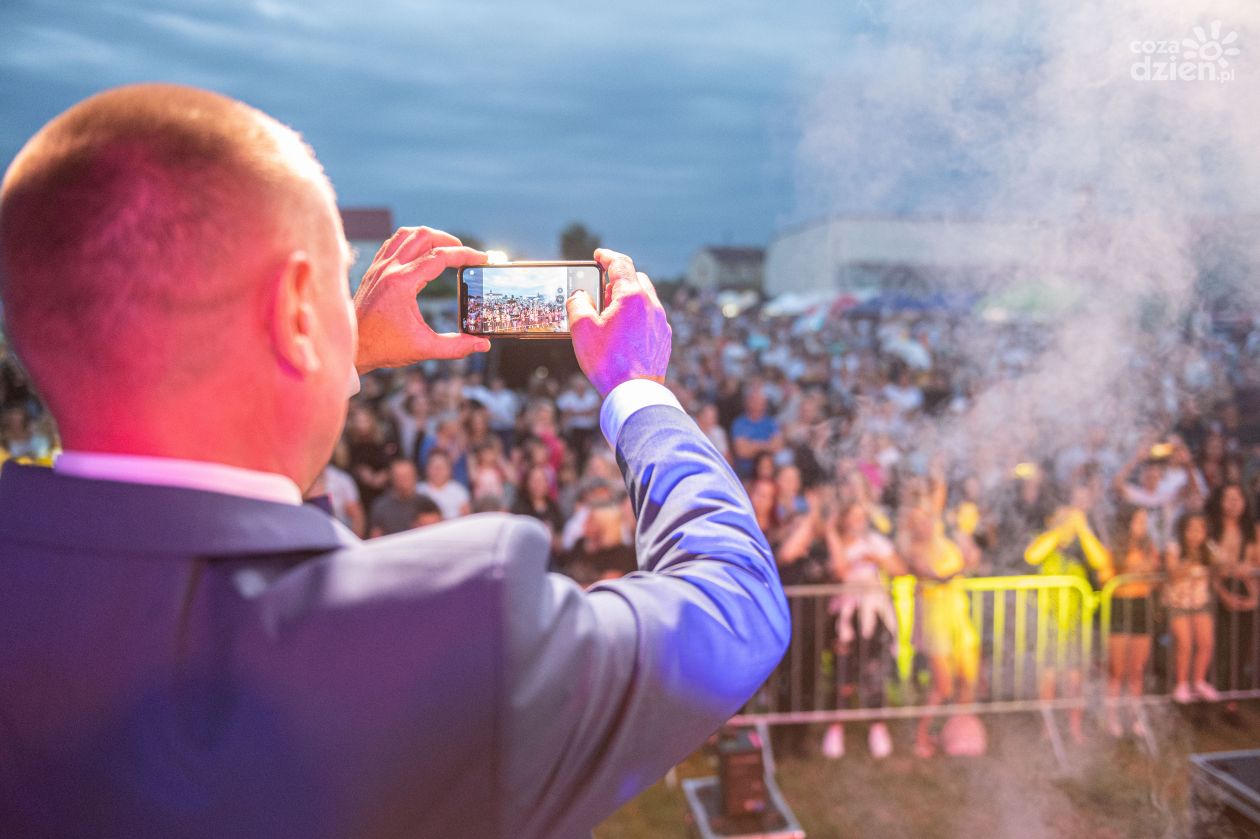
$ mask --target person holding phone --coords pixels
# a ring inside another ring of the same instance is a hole
[[[0,286],[6,333],[58,423],[66,449],[51,469],[8,463],[0,474],[0,553],[6,564],[0,616],[0,824],[14,836],[574,837],[582,835],[698,746],[748,699],[783,655],[790,629],[786,604],[771,554],[737,478],[662,382],[670,355],[671,330],[652,283],[625,255],[601,249],[594,258],[608,278],[602,312],[584,291],[564,301],[579,364],[601,396],[601,430],[617,452],[636,515],[637,572],[584,590],[546,569],[551,538],[535,519],[486,513],[365,542],[301,496],[328,460],[345,420],[354,373],[486,351],[486,337],[435,333],[419,313],[415,296],[447,268],[484,263],[485,255],[430,227],[402,228],[380,248],[352,302],[348,294],[349,253],[330,184],[311,151],[292,130],[244,104],[207,91],[152,83],[109,90],[76,105],[39,130],[10,164],[0,190]]]

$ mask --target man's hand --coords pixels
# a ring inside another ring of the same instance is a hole
[[[489,349],[491,343],[483,337],[457,333],[437,334],[423,319],[415,298],[420,291],[447,268],[486,263],[484,252],[462,246],[459,239],[445,232],[420,227],[399,229],[380,249],[365,274],[354,300],[359,336],[356,370],[361,374],[383,367],[399,367],[429,359],[456,359]]]
[[[594,258],[607,273],[608,280],[605,290],[606,306],[601,313],[584,290],[576,291],[566,302],[575,353],[582,369],[602,397],[623,382],[638,378],[644,378],[663,383],[670,355],[672,334],[665,313],[650,279],[644,273],[637,273],[629,257],[606,249],[597,249]]]

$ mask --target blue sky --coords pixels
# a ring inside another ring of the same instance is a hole
[[[135,2],[0,1],[0,157],[7,161],[42,123],[80,98],[111,85],[144,80],[164,80],[204,86],[242,98],[299,129],[316,149],[346,205],[389,205],[399,224],[425,224],[474,234],[518,258],[554,258],[558,231],[571,221],[582,221],[657,276],[680,274],[694,248],[703,243],[760,244],[801,213],[796,194],[802,106],[819,77],[845,61],[847,42],[872,30],[874,16],[865,2],[770,4],[734,0],[718,3],[345,2],[341,0],[139,0]]]
[[[501,293],[511,293],[517,296],[531,297],[540,294],[552,296],[558,293],[563,296],[567,296],[568,279],[565,267],[541,267],[496,271],[492,268],[476,270],[472,273],[464,273],[470,295],[479,296],[483,293],[485,274],[491,272],[490,291]]]

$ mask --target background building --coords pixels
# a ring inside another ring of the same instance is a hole
[[[339,208],[346,237],[356,252],[355,262],[350,269],[349,278],[352,293],[356,291],[366,270],[380,247],[395,231],[391,209],[382,207],[364,207],[346,208]]]
[[[688,284],[696,288],[708,288],[761,290],[763,286],[763,271],[766,253],[764,249],[755,247],[705,246],[696,252],[690,261],[686,277]]]
[[[772,296],[788,292],[840,291],[851,292],[920,292],[940,288],[945,278],[950,286],[961,290],[972,285],[968,278],[1024,264],[1031,256],[1042,252],[1047,233],[1045,226],[1030,223],[894,218],[833,218],[788,229],[773,237],[767,252],[765,267],[765,292]]]
[[[1096,272],[1107,254],[1142,248],[1143,237],[1158,236],[1159,230],[1143,218],[1099,216],[1088,208],[1058,223],[1046,219],[1011,221],[906,218],[836,217],[787,229],[774,236],[766,252],[764,291],[771,298],[787,293],[845,292],[864,298],[873,295],[920,295],[938,292],[1035,296],[1068,288],[1086,289],[1102,279]],[[1186,233],[1187,257],[1204,293],[1214,301],[1234,295],[1231,304],[1254,307],[1256,295],[1248,289],[1260,263],[1260,217],[1253,215],[1222,215],[1192,220]]]

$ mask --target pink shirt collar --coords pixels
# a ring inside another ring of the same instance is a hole
[[[65,451],[54,461],[53,468],[57,474],[81,478],[194,489],[292,505],[302,505],[302,494],[298,486],[287,476],[216,463],[160,457],[106,453]]]

